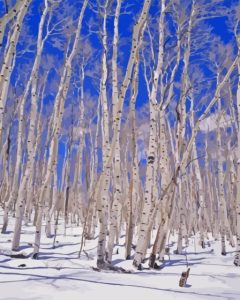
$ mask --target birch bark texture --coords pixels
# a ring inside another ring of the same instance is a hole
[[[45,196],[48,191],[52,174],[55,168],[57,161],[58,146],[58,142],[64,109],[64,104],[67,94],[70,82],[72,71],[72,62],[77,51],[79,44],[80,36],[84,14],[89,0],[85,0],[83,3],[78,20],[77,29],[74,38],[72,49],[70,53],[67,57],[64,66],[57,95],[55,100],[53,114],[53,135],[50,142],[49,151],[49,157],[47,163],[47,170],[40,188],[39,201],[39,210],[36,225],[36,229],[34,246],[33,253],[33,258],[37,258],[39,253],[42,224],[42,219],[44,207]]]

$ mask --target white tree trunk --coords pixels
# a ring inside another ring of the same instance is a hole
[[[39,253],[41,233],[42,217],[44,206],[44,197],[48,189],[53,171],[57,162],[58,144],[58,139],[60,131],[64,109],[64,105],[68,90],[70,82],[72,70],[72,61],[77,51],[80,38],[80,34],[82,26],[83,17],[87,6],[88,0],[84,0],[78,21],[77,29],[75,34],[73,46],[71,51],[65,62],[63,72],[61,78],[59,87],[54,106],[53,117],[53,136],[51,140],[50,145],[49,156],[47,164],[47,171],[44,177],[43,183],[40,188],[39,203],[39,211],[36,224],[35,242],[34,243],[33,258],[37,258]]]
[[[7,22],[12,19],[16,16],[16,19],[9,43],[9,47],[6,52],[3,61],[2,67],[0,73],[0,147],[1,149],[2,137],[3,125],[4,111],[10,82],[10,78],[12,73],[14,64],[13,63],[15,59],[16,55],[16,48],[20,34],[22,26],[23,20],[27,12],[29,6],[32,0],[18,0],[14,8],[0,20],[0,42],[1,44]]]
[[[106,245],[106,241],[108,225],[109,196],[110,178],[110,169],[107,165],[110,152],[110,145],[109,122],[109,112],[107,96],[107,79],[108,75],[107,56],[107,34],[106,25],[108,13],[109,0],[106,0],[103,13],[103,33],[102,42],[103,46],[102,69],[102,75],[100,89],[100,95],[102,107],[102,135],[103,167],[103,171],[105,174],[102,183],[99,187],[100,197],[100,201],[97,203],[99,219],[99,233],[97,253],[97,263],[98,267],[104,267],[105,263]]]
[[[22,127],[23,115],[24,111],[24,107],[31,85],[31,105],[30,118],[29,131],[27,139],[27,164],[22,176],[19,188],[17,200],[17,207],[15,225],[12,247],[14,249],[18,249],[20,241],[21,228],[27,196],[32,193],[32,189],[28,190],[29,186],[27,181],[32,180],[34,163],[35,157],[35,151],[34,151],[36,140],[36,131],[37,125],[36,121],[37,117],[37,105],[38,97],[37,88],[38,74],[44,43],[44,41],[42,37],[43,33],[43,28],[47,14],[49,9],[47,0],[45,0],[45,6],[40,22],[39,27],[39,31],[37,43],[37,52],[36,56],[29,81],[23,98],[21,108],[20,127]],[[21,155],[19,155],[18,160],[18,167],[22,164]],[[20,135],[19,137],[21,142]]]
[[[163,60],[164,42],[164,27],[165,5],[165,1],[161,1],[161,13],[159,23],[159,34],[158,57],[157,64],[156,68],[153,73],[153,83],[149,101],[150,103],[150,129],[148,151],[148,157],[146,175],[146,183],[144,197],[144,201],[140,224],[140,229],[137,244],[136,252],[133,263],[137,268],[141,263],[147,250],[148,242],[147,237],[149,233],[148,225],[149,223],[149,218],[151,218],[152,202],[152,190],[155,183],[154,168],[154,162],[157,158],[155,156],[156,149],[157,143],[157,128],[156,119],[157,115],[155,107],[157,103],[156,96],[157,96],[158,86],[159,80],[161,76]]]
[[[238,77],[239,75],[237,94],[237,105],[238,129],[238,146],[237,169],[237,173],[236,186],[237,190],[236,201],[236,217],[237,221],[236,232],[237,243],[236,250],[236,254],[234,259],[234,263],[236,266],[240,266],[240,63],[238,63]],[[240,44],[240,37],[239,39],[239,46]]]
[[[115,237],[117,233],[118,227],[118,221],[120,217],[121,213],[121,199],[122,195],[121,172],[121,166],[120,159],[121,161],[120,152],[120,143],[119,138],[116,142],[115,155],[113,162],[114,167],[113,176],[113,187],[114,191],[113,196],[113,201],[110,213],[110,223],[108,244],[107,259],[111,264]],[[118,56],[117,55],[119,34],[118,31],[118,26],[122,0],[117,0],[117,5],[115,13],[114,22],[114,29],[113,46],[112,69],[112,96],[113,116],[113,120],[116,116],[116,112],[118,99],[118,75],[117,60]]]

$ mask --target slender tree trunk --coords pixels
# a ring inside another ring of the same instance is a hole
[[[66,60],[61,78],[60,83],[54,106],[53,117],[53,136],[51,140],[50,145],[49,156],[47,164],[47,171],[44,177],[43,183],[40,188],[39,203],[39,211],[37,220],[36,225],[35,242],[34,243],[33,258],[37,258],[38,256],[40,244],[42,218],[44,206],[44,200],[45,192],[47,191],[51,177],[51,175],[55,168],[57,162],[58,144],[58,139],[60,131],[64,109],[64,104],[67,94],[70,82],[72,70],[72,61],[75,55],[78,48],[78,44],[80,39],[80,34],[82,26],[83,17],[87,6],[88,0],[84,0],[78,21],[78,23],[73,45],[70,53]]]
[[[3,119],[4,115],[4,110],[6,103],[8,92],[10,82],[10,78],[13,71],[14,63],[16,55],[16,48],[20,34],[22,26],[23,21],[26,14],[29,6],[32,0],[22,0],[17,2],[14,9],[13,9],[0,20],[0,42],[2,45],[2,40],[4,35],[5,27],[9,20],[13,19],[16,15],[16,19],[13,30],[10,40],[9,47],[6,52],[0,73],[0,150],[2,143]]]
[[[236,228],[236,237],[237,241],[235,258],[234,259],[234,263],[236,266],[240,266],[240,63],[238,63],[238,77],[239,75],[237,94],[237,104],[238,124],[238,146],[237,169],[237,173],[236,186],[237,190],[236,201],[236,217],[237,221]],[[240,44],[240,37],[239,39],[239,46]]]
[[[148,240],[146,237],[150,231],[148,228],[149,218],[151,218],[152,202],[152,190],[155,183],[154,180],[154,162],[156,158],[155,155],[157,143],[156,128],[156,119],[157,115],[156,112],[155,107],[157,103],[156,99],[157,95],[159,81],[162,70],[163,59],[164,43],[164,34],[163,27],[164,29],[165,6],[165,1],[162,1],[161,6],[161,13],[159,23],[159,32],[158,59],[156,68],[154,71],[153,84],[150,96],[150,129],[148,151],[148,158],[146,174],[146,184],[144,196],[144,203],[141,217],[140,226],[140,233],[138,237],[136,252],[133,263],[137,267],[140,265],[143,259],[146,252]]]
[[[112,206],[110,212],[110,224],[107,255],[108,262],[112,262],[112,256],[114,245],[114,241],[117,234],[118,227],[118,223],[121,213],[121,208],[120,210],[121,204],[122,191],[121,176],[121,166],[120,159],[121,161],[120,152],[120,143],[119,138],[116,142],[115,155],[113,162],[114,167],[113,178],[113,189],[114,189]],[[120,16],[121,4],[122,0],[117,0],[117,5],[115,13],[114,22],[114,29],[113,46],[112,69],[113,78],[112,81],[112,97],[113,115],[114,119],[116,115],[117,104],[118,100],[118,77],[117,60],[118,56],[117,55],[119,34],[118,32],[119,14]]]
[[[23,115],[24,111],[24,107],[31,84],[31,103],[30,120],[29,131],[27,139],[27,164],[22,176],[17,197],[17,207],[15,224],[14,235],[12,245],[12,249],[18,249],[20,241],[21,228],[22,222],[24,215],[25,206],[28,192],[29,193],[31,194],[32,188],[28,191],[27,188],[29,187],[28,182],[33,175],[33,171],[35,155],[35,151],[34,151],[36,139],[36,131],[37,125],[36,121],[37,117],[37,102],[38,98],[37,89],[37,84],[38,74],[44,42],[42,37],[43,33],[43,28],[48,11],[48,4],[47,0],[45,0],[45,7],[40,21],[38,38],[37,45],[37,53],[32,70],[28,85],[24,95],[21,110],[21,122],[19,126],[23,126],[22,120],[24,119]],[[18,159],[19,166],[21,163],[21,155]],[[21,138],[19,135],[20,141],[21,143]]]

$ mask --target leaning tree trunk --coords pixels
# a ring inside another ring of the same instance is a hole
[[[1,45],[6,25],[10,20],[16,17],[14,24],[13,32],[11,33],[11,37],[9,41],[9,46],[5,54],[3,61],[2,67],[0,73],[0,148],[1,150],[2,140],[4,111],[6,103],[10,82],[10,78],[13,71],[13,68],[16,55],[16,48],[21,31],[24,18],[27,12],[29,6],[32,0],[22,0],[17,2],[13,9],[0,20],[0,41]]]
[[[179,176],[180,170],[184,170],[186,169],[187,161],[190,155],[192,148],[194,142],[200,125],[202,121],[203,120],[204,120],[214,104],[220,99],[219,95],[221,90],[229,79],[230,76],[236,67],[239,61],[240,57],[238,56],[237,56],[232,63],[224,77],[221,82],[217,85],[216,90],[214,96],[202,114],[198,119],[192,129],[192,134],[189,140],[185,150],[184,150],[181,161],[176,165],[175,170],[171,178],[169,178],[169,181],[166,187],[161,193],[160,198],[163,198],[169,191],[176,182]],[[138,260],[133,264],[138,266],[141,264],[142,258],[142,253],[138,253]],[[159,205],[156,205],[153,210],[152,215],[154,216],[159,208]],[[152,226],[152,222],[150,222],[145,226],[147,227],[146,231],[150,230]]]
[[[2,43],[3,39],[5,33],[6,25],[18,15],[23,9],[27,9],[29,5],[31,2],[31,0],[26,0],[28,1],[22,0],[18,0],[12,8],[6,12],[6,13],[0,20],[0,47],[2,47]]]

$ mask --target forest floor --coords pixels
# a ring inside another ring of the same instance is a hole
[[[23,259],[9,257],[11,247],[14,219],[11,217],[8,234],[0,234],[0,299],[9,300],[21,299],[28,300],[49,300],[102,299],[106,300],[129,299],[143,299],[147,300],[164,299],[240,299],[240,269],[233,265],[234,248],[227,243],[227,256],[221,256],[220,249],[220,241],[214,241],[210,236],[205,249],[201,248],[195,237],[190,238],[188,247],[183,250],[188,255],[176,255],[172,253],[176,248],[176,237],[172,237],[168,245],[170,249],[170,255],[165,257],[161,270],[147,270],[147,261],[143,271],[134,270],[132,266],[132,260],[126,261],[124,257],[124,236],[120,240],[120,244],[116,246],[118,253],[113,255],[113,264],[132,271],[131,275],[108,271],[96,272],[91,268],[96,266],[96,254],[97,238],[86,242],[84,248],[85,252],[78,258],[81,236],[81,229],[76,227],[67,228],[66,235],[63,234],[63,225],[60,225],[55,249],[53,249],[53,238],[46,238],[43,233],[41,248],[41,252],[38,260],[31,259],[32,245],[34,237],[34,228],[31,224],[23,227],[23,232],[21,238],[21,252],[28,257]],[[182,272],[187,270],[187,261],[190,268],[190,275],[184,288],[179,287],[179,280]],[[0,226],[2,226],[2,210],[0,216]]]

